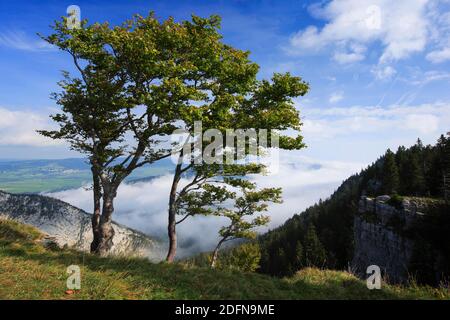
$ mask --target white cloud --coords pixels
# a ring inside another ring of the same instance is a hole
[[[422,86],[427,84],[431,82],[438,81],[450,80],[450,73],[448,72],[441,71],[435,70],[432,70],[424,72],[419,72],[411,79],[402,79],[405,81],[414,85]]]
[[[346,177],[357,172],[365,165],[360,163],[353,163],[317,161],[301,156],[302,151],[293,151],[291,152],[284,152],[280,158],[280,169],[273,175],[251,177],[261,187],[282,187],[284,203],[270,205],[268,213],[271,217],[269,228],[273,228],[280,225],[295,214],[300,212],[320,199],[329,196]],[[171,176],[167,175],[148,182],[129,184],[124,184],[119,188],[115,206],[116,211],[113,220],[151,235],[167,240],[167,212],[168,194],[171,183]],[[218,240],[218,231],[228,220],[215,217],[204,217],[198,216],[187,220],[178,226],[179,256],[183,256],[212,249]],[[84,188],[81,188],[48,194],[81,208],[88,212],[92,211],[92,201],[91,192]],[[268,228],[261,228],[260,232],[266,231]]]
[[[414,134],[437,134],[448,131],[448,125],[450,122],[450,103],[436,103],[413,106],[400,106],[396,105],[388,107],[374,107],[370,106],[362,107],[330,108],[323,109],[319,108],[307,109],[303,110],[304,120],[303,132],[309,140],[326,140],[340,136],[353,136],[361,134],[371,134],[375,138],[383,133],[394,137],[403,133]]]
[[[349,46],[349,50],[343,49],[345,50],[339,50],[334,53],[333,59],[337,62],[341,64],[345,64],[352,63],[364,60],[365,57],[366,47],[358,44],[352,44]]]
[[[426,59],[434,63],[440,63],[445,61],[450,60],[450,48],[444,48],[444,49],[433,51],[429,53],[426,55]]]
[[[374,67],[373,67],[371,71],[375,76],[376,79],[381,80],[388,80],[392,78],[397,72],[396,71],[393,67],[389,66],[378,65]]]
[[[352,63],[364,60],[365,57],[364,54],[360,53],[352,52],[353,53],[340,52],[336,52],[333,57],[334,60],[341,64],[345,64]]]
[[[379,58],[381,63],[408,57],[411,53],[423,51],[427,42],[428,28],[428,21],[426,15],[426,7],[429,0],[400,0],[396,1],[384,0],[332,0],[319,8],[315,7],[315,15],[327,20],[326,24],[320,29],[314,26],[309,26],[293,35],[290,40],[289,52],[293,54],[303,54],[310,50],[319,50],[329,46],[334,46],[349,42],[361,45],[368,45],[376,42],[382,45],[383,51]],[[363,59],[364,53],[350,53],[350,58],[343,53],[336,55],[337,59],[359,61]]]
[[[440,63],[450,59],[450,2],[447,0],[443,0],[439,1],[432,1],[428,7],[429,9],[428,14],[428,18],[431,22],[429,25],[429,32],[431,41],[436,44],[426,56],[426,59],[434,63]],[[447,7],[442,8],[445,4]]]
[[[406,117],[405,122],[406,127],[413,130],[417,131],[422,134],[425,134],[437,132],[439,125],[439,119],[437,115],[427,114],[411,114]]]
[[[342,100],[344,97],[342,92],[336,92],[334,93],[330,96],[329,101],[331,103],[336,103]]]
[[[31,111],[14,111],[0,107],[0,145],[12,145],[17,146],[21,145],[30,146],[47,146],[60,144],[61,142],[44,137],[37,133],[36,130],[41,129],[49,129],[53,127],[48,117]]]
[[[54,50],[53,46],[41,39],[39,39],[37,35],[33,38],[30,37],[23,32],[14,30],[0,33],[0,46],[2,46],[14,49],[28,51],[47,51]]]

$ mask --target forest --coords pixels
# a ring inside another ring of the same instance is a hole
[[[259,268],[260,272],[278,276],[291,275],[301,268],[312,266],[336,269],[347,269],[352,258],[353,248],[353,219],[357,211],[358,201],[361,195],[373,196],[390,195],[397,199],[407,196],[441,199],[445,200],[445,205],[436,213],[427,218],[421,225],[410,231],[410,236],[420,239],[420,248],[415,248],[429,254],[416,254],[420,258],[414,267],[420,279],[427,283],[432,282],[429,276],[430,270],[425,270],[433,259],[430,248],[438,251],[444,255],[448,269],[450,258],[450,218],[448,204],[450,161],[450,134],[441,135],[436,144],[424,146],[420,139],[411,148],[399,147],[395,153],[389,150],[381,157],[361,172],[350,177],[327,199],[323,200],[287,221],[284,225],[263,235],[259,239],[261,258]]]

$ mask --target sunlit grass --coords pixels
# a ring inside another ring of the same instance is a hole
[[[42,235],[35,228],[7,220],[0,220],[0,299],[449,299],[450,295],[447,289],[439,289],[415,286],[404,287],[383,285],[382,290],[368,290],[364,282],[350,274],[345,272],[313,269],[304,269],[291,278],[279,279],[258,274],[211,270],[207,268],[198,268],[177,264],[170,265],[165,263],[153,264],[144,259],[134,258],[102,258],[72,250],[55,250],[44,248],[41,243]],[[67,267],[73,264],[79,265],[81,269],[81,290],[70,295],[66,294]]]

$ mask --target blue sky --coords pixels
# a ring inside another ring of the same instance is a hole
[[[162,19],[173,16],[178,20],[188,19],[191,14],[203,16],[218,14],[222,16],[224,41],[239,48],[252,51],[251,58],[261,66],[259,78],[267,78],[274,72],[288,71],[301,76],[311,84],[311,93],[296,102],[303,117],[305,140],[309,147],[301,155],[319,160],[368,163],[374,160],[388,148],[396,148],[399,144],[411,145],[419,136],[427,143],[434,143],[438,136],[450,129],[450,0],[387,0],[277,1],[227,0],[179,1],[158,0],[146,1],[65,1],[17,1],[1,1],[0,8],[0,145],[0,158],[62,158],[76,155],[63,146],[37,136],[32,130],[51,126],[47,115],[55,111],[55,104],[49,97],[51,92],[59,89],[56,84],[61,78],[61,70],[74,71],[69,57],[42,43],[35,33],[49,34],[51,22],[65,14],[68,6],[76,3],[81,9],[81,16],[91,22],[106,21],[116,25],[136,13],[145,14],[152,10]]]

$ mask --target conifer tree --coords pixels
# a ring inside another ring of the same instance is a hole
[[[302,241],[297,241],[295,248],[295,262],[296,268],[297,270],[301,268],[303,266],[304,258],[303,259],[304,253],[303,246],[301,242]]]
[[[393,194],[398,192],[399,188],[399,175],[397,166],[394,153],[389,149],[388,149],[384,156],[382,171],[382,192],[386,194]]]
[[[283,247],[280,246],[276,252],[276,255],[275,260],[276,258],[275,265],[275,274],[280,275],[281,275],[289,271],[284,271],[287,270],[288,270],[287,265],[287,258],[286,253]]]
[[[310,223],[307,230],[305,238],[305,264],[308,266],[314,266],[321,267],[325,264],[326,260],[326,253],[324,248],[317,235],[315,227],[313,223]]]
[[[409,154],[408,161],[406,162],[406,166],[405,170],[406,180],[404,182],[406,186],[405,188],[408,195],[413,195],[417,196],[422,195],[423,191],[425,187],[425,181],[419,156],[418,150],[413,149]]]

